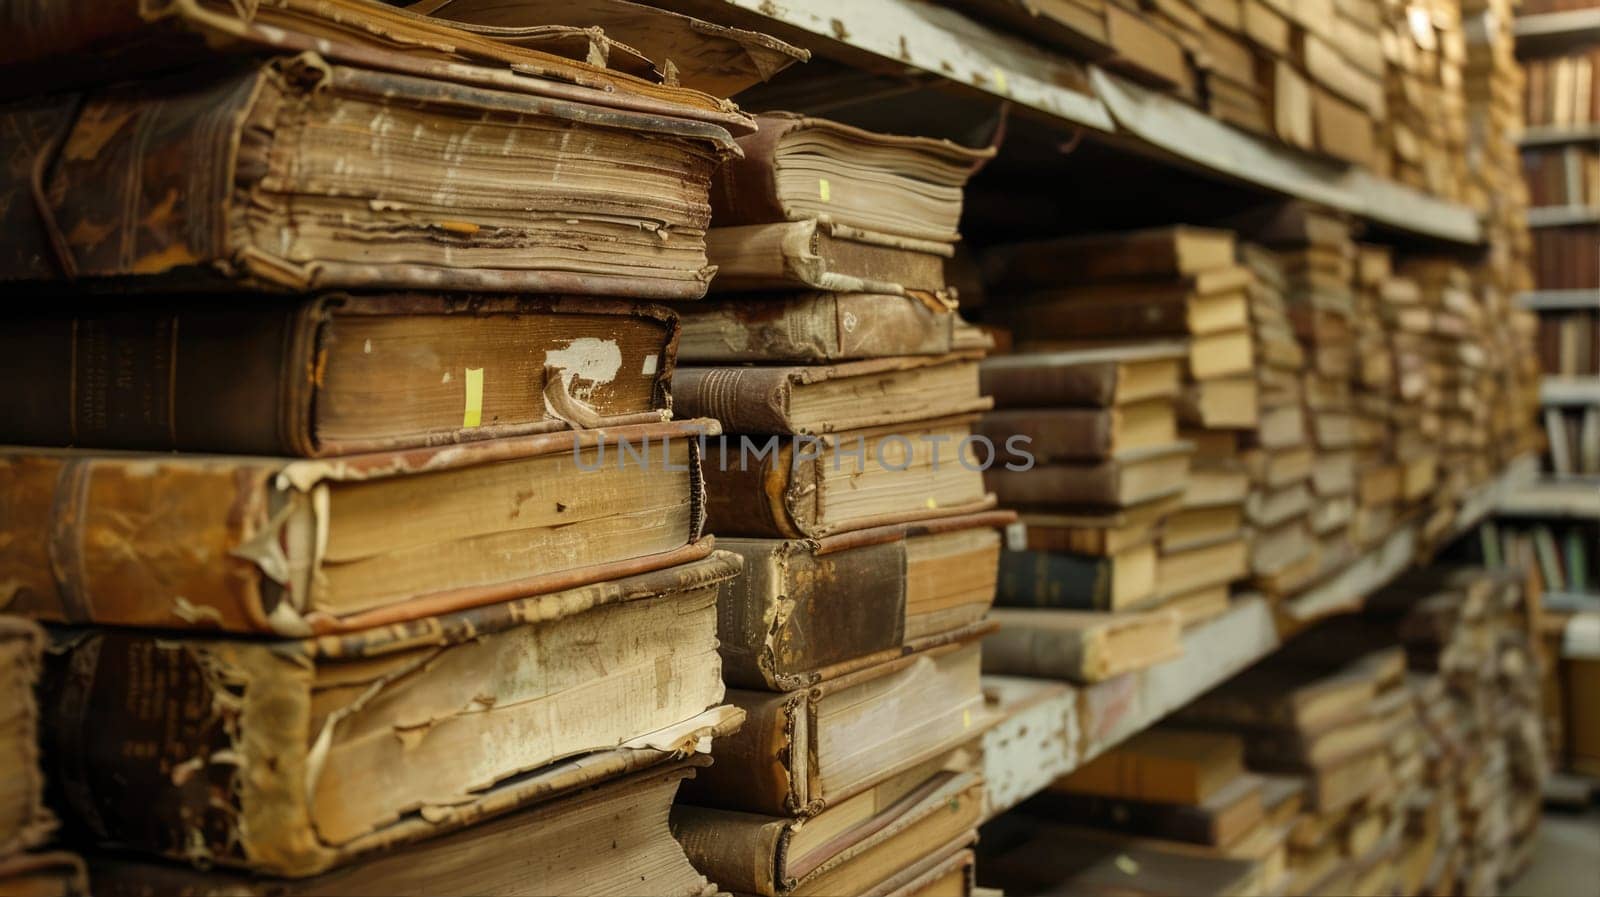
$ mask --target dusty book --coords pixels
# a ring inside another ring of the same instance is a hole
[[[1177,404],[1178,414],[1184,424],[1212,429],[1248,430],[1256,426],[1259,419],[1259,394],[1257,382],[1251,376],[1245,375],[1202,380],[1186,384]]]
[[[1112,613],[1025,608],[1004,608],[993,611],[990,618],[1001,627],[983,640],[983,666],[985,673],[1094,683],[1176,658],[1183,653],[1178,615],[1168,610]]]
[[[1249,541],[1242,532],[1236,532],[1209,543],[1188,546],[1180,549],[1164,549],[1157,561],[1156,578],[1156,592],[1162,598],[1188,593],[1203,587],[1222,584],[1245,578],[1249,572]]]
[[[1190,379],[1202,380],[1251,372],[1254,365],[1251,333],[1243,327],[1190,336],[1186,341],[1183,370]],[[1042,339],[1025,332],[1019,335],[1015,350],[1019,354],[1047,353],[1090,350],[1119,350],[1125,347],[1148,345],[1152,339],[1148,337],[1113,337],[1079,338],[1066,335]]]
[[[1074,57],[1093,60],[1106,56],[1110,51],[1103,10],[1103,3],[1092,0],[956,0],[952,5],[967,10],[973,19],[1000,25],[1011,31],[1026,35],[1046,45],[1066,51]]]
[[[44,747],[50,777],[61,786],[66,817],[89,843],[294,878],[320,873],[368,852],[451,831],[647,761],[694,749],[704,735],[727,730],[738,711],[716,706],[724,695],[715,652],[716,587],[738,569],[736,559],[721,553],[698,562],[609,582],[350,634],[295,641],[249,641],[107,629],[57,629],[46,665]],[[184,775],[172,776],[170,757],[187,757]]]
[[[706,451],[705,474],[708,516],[715,531],[728,535],[781,538],[818,538],[860,529],[988,510],[996,501],[984,488],[983,460],[968,441],[973,420],[965,417],[807,437],[811,442],[782,437],[729,437]]]
[[[955,250],[949,242],[884,234],[827,221],[807,220],[713,228],[706,235],[707,257],[717,270],[710,292],[721,293],[806,289],[913,296],[925,301],[953,305],[954,297],[947,288],[944,266]]]
[[[1161,398],[1176,398],[1180,388],[1184,344],[1168,342],[1054,352],[1020,353],[983,359],[981,382],[984,394],[992,396],[997,408],[1083,407],[1108,407]]]
[[[131,303],[119,298],[50,304],[12,317],[0,340],[0,398],[0,442],[123,449],[209,451],[256,455],[318,456],[452,443],[582,427],[618,425],[668,420],[676,328],[673,313],[665,307],[594,299],[524,299],[486,295],[413,294],[359,295],[333,293],[305,299],[265,296],[178,296]]]
[[[1171,280],[1234,265],[1234,235],[1229,231],[1180,226],[1066,237],[992,248],[984,253],[985,270],[993,291],[1023,291],[1043,287],[1120,280]]]
[[[1046,792],[1024,806],[1025,812],[1148,837],[1167,839],[1200,845],[1222,846],[1235,842],[1263,820],[1265,813],[1263,802],[1264,778],[1245,772],[1201,803],[1190,805],[1155,802],[1058,791]]]
[[[681,334],[678,357],[684,364],[769,363],[813,364],[894,356],[943,355],[964,347],[958,344],[959,316],[940,305],[931,305],[911,297],[876,293],[793,292],[763,296],[759,299],[710,299],[680,307]]]
[[[35,696],[45,642],[45,632],[34,623],[17,617],[0,615],[0,757],[5,761],[0,766],[0,858],[41,846],[55,829],[55,818],[44,805],[44,782],[40,767],[39,744],[39,710]],[[6,881],[0,877],[0,888]]]
[[[1193,293],[1186,284],[1159,284],[1130,290],[1091,286],[1032,293],[995,309],[996,319],[1013,330],[1029,334],[1030,339],[1161,338],[1214,334],[1242,329],[1250,323],[1243,289],[1206,295]]]
[[[667,818],[680,783],[710,760],[698,755],[574,789],[570,793],[436,837],[307,878],[295,880],[251,876],[237,871],[201,871],[179,865],[136,860],[125,854],[92,856],[96,894],[123,897],[246,895],[250,897],[356,897],[379,893],[415,893],[459,897],[495,893],[535,895],[591,894],[621,897],[642,893],[680,897],[699,897],[715,890],[672,837]]]
[[[1191,845],[1045,821],[1019,814],[1012,825],[986,828],[984,841],[997,843],[993,853],[985,855],[985,875],[1011,893],[1045,893],[1081,895],[1178,894],[1223,897],[1264,893],[1261,864],[1253,860],[1202,854]]]
[[[983,709],[978,637],[993,627],[981,624],[926,650],[788,693],[730,690],[725,700],[746,712],[747,720],[737,734],[714,743],[712,770],[690,782],[683,791],[683,803],[778,816],[815,816],[892,776],[946,754],[977,735]]]
[[[685,421],[488,440],[455,446],[314,459],[125,453],[23,448],[0,449],[0,517],[13,522],[18,536],[0,544],[0,575],[12,583],[10,612],[46,621],[266,633],[294,637],[370,627],[669,566],[707,554],[696,437],[717,431],[715,421]]]
[[[0,254],[0,280],[78,281],[84,288],[205,288],[223,284],[296,291],[336,288],[467,289],[674,299],[700,298],[712,274],[704,253],[710,177],[719,159],[734,150],[731,136],[718,125],[658,113],[613,109],[603,113],[586,104],[307,58],[231,62],[228,66],[94,88],[86,94],[15,104],[1,111],[8,176],[0,177],[8,251]],[[43,171],[37,202],[28,172]]]
[[[1101,408],[1018,408],[989,411],[980,419],[977,432],[999,445],[1016,436],[1026,436],[1037,462],[1106,459],[1121,454],[1160,447],[1177,441],[1177,417],[1171,399],[1158,398]]]
[[[1244,773],[1244,742],[1239,736],[1220,732],[1193,731],[1162,725],[1140,732],[1053,783],[1051,791],[1197,806],[1218,793]]]
[[[758,132],[738,139],[742,155],[719,168],[711,185],[711,200],[718,226],[762,224],[817,219],[880,233],[948,243],[956,240],[965,181],[996,152],[994,148],[970,149],[947,140],[876,133],[823,119],[773,111],[757,116]]]
[[[1101,556],[1108,556],[1154,540],[1164,519],[1182,508],[1185,489],[1182,483],[1174,485],[1165,493],[1147,501],[1124,508],[1075,512],[1031,511],[1020,515],[1019,525],[1007,528],[1007,546],[1012,550],[1062,552]]]
[[[876,882],[915,865],[931,845],[942,845],[974,829],[981,820],[984,787],[979,774],[921,763],[806,819],[682,805],[673,808],[672,829],[697,867],[722,888],[769,897],[869,893]]]
[[[1165,494],[1189,474],[1190,443],[1176,442],[1166,446],[1123,453],[1103,461],[1080,463],[1041,463],[1022,470],[991,468],[984,473],[985,481],[1003,506],[1020,508],[1079,507],[1130,507]]]
[[[1285,664],[1266,664],[1247,670],[1178,711],[1173,719],[1184,724],[1247,729],[1277,727],[1312,731],[1354,716],[1372,700],[1374,691],[1372,679],[1359,675],[1329,676],[1323,672]]]
[[[992,603],[1001,527],[1015,519],[1011,513],[996,511],[858,531],[816,540],[720,538],[716,545],[743,558],[744,571],[722,585],[719,597],[719,643],[725,682],[740,688],[787,691],[894,658],[915,648],[916,641],[977,622]]]
[[[1008,550],[1001,554],[995,603],[1007,607],[1046,608],[1070,610],[1119,610],[1135,606],[1151,597],[1156,591],[1157,552],[1153,543],[1144,542],[1116,552],[1098,555],[1054,551]]]
[[[991,401],[979,394],[977,353],[960,353],[952,355],[868,359],[820,366],[775,366],[679,367],[672,383],[679,414],[717,419],[725,432],[747,434],[819,435],[962,415],[989,409]]]

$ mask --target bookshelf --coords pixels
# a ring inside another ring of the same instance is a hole
[[[672,0],[671,8],[713,21],[766,32],[814,50],[820,56],[852,68],[1013,103],[1018,110],[1141,155],[1287,197],[1303,199],[1356,215],[1403,233],[1458,244],[1480,244],[1484,233],[1476,212],[1464,205],[1440,200],[1422,192],[1234,128],[1193,107],[1091,64],[1082,64],[976,22],[944,6],[913,0],[810,0],[803,4],[776,4],[763,0]]]
[[[1543,405],[1580,406],[1600,405],[1600,376],[1553,376],[1546,376],[1541,385],[1541,401]]]
[[[1517,299],[1523,307],[1538,311],[1581,310],[1585,309],[1600,310],[1600,289],[1552,289],[1550,290],[1534,290],[1521,294]]]

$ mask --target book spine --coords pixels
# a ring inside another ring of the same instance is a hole
[[[722,535],[785,539],[807,538],[811,534],[805,531],[813,521],[796,520],[790,511],[790,493],[796,491],[795,476],[799,471],[792,462],[792,448],[786,444],[761,458],[756,458],[742,438],[724,438],[715,446],[709,446],[701,460],[706,498],[706,525],[711,531]],[[766,448],[761,440],[755,441],[757,451]]]
[[[985,487],[996,495],[999,504],[1003,507],[1115,507],[1121,504],[1118,494],[1118,465],[1114,462],[1099,464],[1078,465],[1070,464],[1040,464],[1026,470],[1008,470],[1001,467],[992,467],[984,472]]]
[[[753,134],[738,138],[742,156],[725,160],[717,169],[711,182],[710,199],[713,220],[719,226],[762,224],[785,221],[787,217],[776,187],[776,153],[784,137],[802,123],[799,117],[767,115],[759,117],[759,129]]]
[[[981,371],[981,391],[993,397],[997,408],[1080,407],[1108,407],[1113,403],[1118,377],[1118,366],[1113,362],[1044,368],[1037,368],[984,365]]]
[[[793,823],[788,820],[693,806],[677,803],[671,809],[670,824],[673,836],[678,840],[695,869],[715,882],[718,888],[767,897],[777,897],[779,890],[778,873],[789,827]]]
[[[1085,650],[1085,639],[1092,637],[1088,630],[1063,630],[1031,627],[1008,620],[1007,625],[985,637],[982,643],[982,667],[984,673],[1083,682],[1089,681],[1088,656]]]
[[[805,762],[809,691],[778,693],[729,689],[724,700],[746,712],[745,721],[736,733],[713,741],[713,765],[685,782],[680,792],[681,803],[776,816],[790,816],[819,809],[803,805],[804,770],[797,767]]]
[[[674,408],[680,416],[717,419],[722,425],[723,431],[730,434],[791,434],[795,432],[788,411],[792,372],[789,368],[729,367],[679,367],[673,379]]]
[[[1001,556],[996,605],[1008,607],[1030,607],[1085,610],[1109,610],[1111,606],[1113,575],[1113,558],[1038,551],[1004,551]]]
[[[1181,336],[1189,333],[1188,304],[1186,299],[1171,297],[1126,298],[1113,301],[1075,300],[1054,301],[1041,296],[1037,301],[1005,307],[1002,313],[1003,321],[1015,331],[1025,333],[1035,339],[1117,338],[1133,336]]]
[[[998,445],[1005,445],[1014,435],[1030,438],[1029,448],[1037,462],[1044,463],[1059,460],[1098,460],[1107,458],[1113,450],[1112,417],[1116,412],[1111,409],[1039,409],[990,412],[981,417],[976,431]]]

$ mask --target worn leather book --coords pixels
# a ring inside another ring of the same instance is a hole
[[[877,884],[876,888],[884,891],[886,897],[972,897],[979,892],[975,877],[976,859],[975,851],[969,848],[978,840],[978,830],[974,829],[942,846],[911,867]]]
[[[972,419],[964,417],[828,434],[811,443],[784,437],[750,439],[732,436],[707,453],[705,464],[707,511],[713,530],[726,535],[779,538],[817,538],[867,528],[982,511],[994,507],[995,497],[985,491],[980,457],[975,459],[961,445],[971,434]]]
[[[775,366],[679,367],[672,383],[677,407],[684,416],[715,418],[726,433],[819,435],[969,414],[989,409],[991,402],[979,394],[977,353],[960,353],[951,355],[867,359],[823,366]]]
[[[1153,543],[1144,542],[1114,553],[1091,555],[1055,551],[1007,550],[1001,556],[996,601],[1000,606],[1104,611],[1126,609],[1150,598],[1156,591],[1157,552]]]
[[[1093,683],[1174,659],[1183,653],[1178,615],[1170,611],[1114,613],[1025,608],[1001,608],[990,615],[1001,628],[984,639],[983,669],[986,674],[1010,675]]]
[[[823,119],[782,112],[759,114],[757,133],[738,139],[743,155],[718,168],[711,190],[713,213],[719,227],[817,219],[876,232],[945,243],[957,241],[963,188],[970,175],[995,154],[996,148],[970,149],[946,140],[876,133]]]
[[[55,829],[55,818],[45,806],[39,751],[39,711],[34,692],[39,676],[46,634],[36,624],[16,616],[0,615],[0,757],[4,762],[0,764],[0,858],[41,846]],[[0,874],[0,889],[6,886],[7,880]]]
[[[354,897],[382,893],[421,893],[462,897],[485,894],[558,895],[664,895],[699,897],[715,890],[690,862],[668,828],[668,815],[680,783],[710,760],[702,754],[582,787],[535,805],[303,880],[257,877],[233,871],[201,871],[174,864],[140,860],[124,853],[92,857],[96,893],[110,897],[238,895],[242,897]]]
[[[1330,676],[1321,671],[1280,663],[1253,667],[1176,712],[1173,719],[1183,724],[1236,728],[1277,728],[1314,731],[1350,718],[1368,704],[1375,694],[1371,678],[1359,675]]]
[[[88,897],[92,893],[85,865],[78,855],[63,851],[29,852],[0,857],[0,892],[21,897]]]
[[[1184,424],[1214,429],[1248,430],[1254,428],[1259,420],[1258,388],[1256,380],[1248,375],[1203,380],[1187,383],[1177,404],[1179,416]]]
[[[221,284],[294,291],[340,288],[470,289],[677,299],[702,297],[711,275],[704,252],[709,176],[734,143],[724,127],[659,112],[597,109],[584,103],[340,64],[309,56],[232,64],[21,103],[0,110],[7,173],[0,180],[9,250],[0,254],[0,280],[82,280],[84,287],[199,288]]]
[[[678,355],[685,364],[768,363],[814,364],[890,356],[943,355],[959,349],[956,330],[961,321],[955,313],[905,296],[868,293],[805,292],[764,295],[758,299],[712,299],[683,306],[679,312],[682,329]]]
[[[1245,772],[1199,804],[1185,805],[1117,798],[1055,790],[1042,794],[1024,806],[1026,812],[1135,835],[1166,839],[1199,845],[1222,846],[1234,843],[1264,819],[1263,792],[1264,778]]]
[[[1179,225],[1141,230],[1056,238],[991,248],[984,253],[984,265],[990,289],[996,292],[1015,292],[1073,284],[1085,284],[1118,280],[1172,280],[1234,265],[1234,235],[1228,231]]]
[[[1158,337],[1168,338],[1238,330],[1248,325],[1248,307],[1243,289],[1205,295],[1193,293],[1187,285],[1181,284],[1137,285],[1138,289],[1124,291],[1101,286],[1066,288],[1031,294],[995,309],[997,320],[1017,332],[1027,333],[1031,339],[1074,339]]]
[[[463,295],[352,295],[336,293],[294,300],[274,296],[182,297],[141,301],[136,308],[122,298],[48,304],[12,317],[0,340],[0,410],[0,443],[100,448],[201,451],[257,455],[320,456],[449,443],[566,429],[668,420],[676,323],[664,307],[593,299],[533,299]]]
[[[5,74],[3,96],[108,83],[167,69],[191,67],[214,58],[219,53],[295,55],[311,51],[331,61],[621,109],[672,111],[747,132],[754,124],[723,97],[680,86],[633,50],[596,30],[553,27],[519,35],[468,30],[437,18],[367,0],[283,0],[243,7],[220,0],[184,0],[156,5],[125,0],[20,0],[0,10],[0,23],[13,38],[0,53],[0,71]],[[729,37],[726,29],[701,29],[705,47]],[[594,16],[609,2],[565,4]]]
[[[1239,736],[1226,733],[1173,728],[1163,724],[1137,734],[1054,782],[1050,791],[1055,791],[1197,806],[1224,789],[1244,773],[1244,742]]]
[[[1197,850],[1193,845],[1057,823],[1019,814],[1013,830],[1003,833],[985,828],[985,843],[998,842],[993,852],[984,854],[985,878],[1003,887],[1007,893],[1064,894],[1106,897],[1131,894],[1183,894],[1198,897],[1236,897],[1265,893],[1262,864],[1254,860],[1219,856]]]
[[[871,886],[917,864],[931,845],[942,845],[969,832],[981,822],[984,797],[982,778],[975,772],[930,770],[925,763],[890,778],[812,817],[773,816],[684,805],[673,808],[673,830],[697,868],[725,890],[771,897],[878,893]]]
[[[1185,350],[1182,342],[1083,349],[1075,351],[1008,354],[984,359],[981,371],[982,392],[993,397],[996,408],[1109,407],[1152,399],[1177,397],[1181,381],[1181,363]]]
[[[55,632],[46,671],[44,753],[69,819],[91,843],[294,878],[323,872],[363,853],[446,832],[589,781],[597,765],[615,773],[644,758],[692,750],[702,736],[727,729],[738,711],[724,708],[695,720],[723,698],[715,645],[716,588],[737,571],[736,559],[723,555],[642,575],[355,633],[294,641],[254,641],[109,629],[65,629]],[[630,749],[552,766],[560,760],[620,747]],[[172,757],[185,758],[185,773],[173,775]]]
[[[683,803],[776,816],[815,816],[892,776],[946,754],[974,737],[983,707],[978,638],[993,627],[982,623],[910,655],[786,693],[729,690],[725,700],[748,715],[738,734],[715,742],[712,769],[685,786]]]
[[[1003,506],[1020,508],[1081,507],[1130,507],[1166,494],[1174,483],[1182,482],[1189,472],[1189,443],[1175,442],[1166,446],[1124,453],[1102,461],[1085,463],[1045,463],[1023,470],[992,468],[984,473],[985,482]]]
[[[1247,373],[1253,370],[1254,362],[1251,333],[1248,329],[1238,328],[1191,336],[1185,343],[1187,349],[1183,369],[1189,379],[1201,380]],[[1078,338],[1065,334],[1050,338],[1038,339],[1026,332],[1020,332],[1013,351],[1019,354],[1047,353],[1090,350],[1110,350],[1150,344],[1151,337],[1125,338],[1114,337]]]
[[[1168,445],[1177,440],[1177,417],[1170,399],[1152,399],[1104,408],[1062,408],[1006,409],[987,412],[980,420],[977,431],[998,445],[1019,434],[1030,439],[1030,450],[1038,462],[1097,460]]]
[[[696,435],[717,432],[715,421],[692,421],[540,435],[319,460],[10,448],[0,452],[0,518],[10,522],[10,538],[0,545],[0,578],[11,583],[9,611],[45,621],[266,633],[292,637],[371,627],[660,568],[706,555]],[[623,441],[640,453],[631,459],[620,454]]]
[[[1073,0],[955,0],[953,5],[969,11],[973,19],[998,25],[1049,46],[1066,51],[1074,58],[1096,60],[1107,56],[1110,52],[1102,3]]]
[[[1163,520],[1183,506],[1184,484],[1175,484],[1164,494],[1127,508],[1073,512],[1032,511],[1020,515],[1021,525],[1007,528],[1007,547],[1012,550],[1063,552],[1100,556],[1115,554],[1137,545],[1153,541]]]
[[[740,575],[722,584],[719,595],[719,640],[724,682],[740,688],[788,691],[901,656],[916,641],[978,622],[993,601],[999,541],[997,529],[1016,519],[1011,513],[996,511],[858,531],[819,539],[718,539],[717,547],[741,556],[745,566]]]
[[[710,290],[718,293],[805,289],[914,296],[925,302],[954,306],[954,295],[947,289],[944,266],[955,250],[948,242],[884,234],[827,221],[807,220],[712,228],[706,236],[708,259],[718,269]]]

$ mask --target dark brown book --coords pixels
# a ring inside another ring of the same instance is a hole
[[[711,172],[734,142],[721,126],[655,113],[613,108],[599,125],[591,105],[375,69],[325,64],[308,57],[234,64],[15,104],[1,112],[0,153],[8,160],[0,186],[8,251],[0,255],[0,280],[80,280],[86,287],[195,288],[225,283],[293,292],[343,287],[513,291],[682,299],[702,297],[712,272],[703,253]]]
[[[1143,669],[1179,657],[1183,652],[1178,615],[1169,609],[1150,612],[1107,612],[1022,608],[999,608],[991,614],[991,620],[1000,624],[1000,629],[983,640],[983,666],[985,673],[1048,679],[1061,679],[1088,684]]]
[[[11,448],[0,454],[0,514],[18,535],[0,544],[0,579],[11,583],[8,611],[46,621],[270,633],[294,637],[374,626],[652,570],[705,555],[697,436],[717,433],[715,421],[687,421],[482,441],[455,446],[320,459],[123,453]]]
[[[1234,265],[1234,238],[1232,232],[1179,225],[1135,231],[1102,233],[1051,239],[992,248],[983,255],[991,292],[1021,292],[1119,280],[1172,280]]]
[[[718,227],[825,218],[836,224],[924,240],[952,242],[956,239],[964,185],[972,173],[996,152],[994,148],[970,149],[946,140],[876,133],[830,121],[778,111],[759,115],[757,133],[738,139],[742,155],[717,169],[710,195]]]
[[[991,402],[979,394],[977,353],[879,358],[816,366],[775,366],[679,367],[673,381],[674,398],[679,414],[719,420],[726,433],[818,435],[963,415],[989,409]]]
[[[908,296],[862,293],[806,292],[765,295],[755,302],[746,298],[720,300],[709,299],[679,307],[681,330],[678,358],[684,364],[773,363],[809,364],[895,356],[949,354],[955,347],[959,315]]]
[[[712,293],[784,290],[803,288],[843,292],[913,295],[931,303],[954,305],[954,298],[946,288],[945,265],[954,252],[951,243],[878,233],[831,222],[812,220],[712,228],[707,234],[707,256],[717,270],[711,285]]]
[[[255,455],[319,456],[450,443],[586,427],[658,422],[669,417],[675,324],[672,312],[662,307],[596,299],[526,299],[493,296],[328,294],[304,299],[264,296],[168,298],[131,304],[124,298],[54,303],[11,317],[0,340],[0,412],[0,443],[123,449],[205,451]]]
[[[1121,897],[1128,894],[1180,894],[1210,897],[1263,893],[1262,864],[1252,860],[1204,855],[1185,844],[1143,838],[1097,829],[1064,825],[1019,816],[1019,831],[984,859],[985,876],[1008,893],[1067,894],[1089,897]],[[992,837],[986,828],[986,842]]]
[[[1249,324],[1247,303],[1242,289],[1198,296],[1182,283],[1151,285],[1125,291],[1092,286],[1026,294],[1016,302],[993,309],[999,322],[1036,340],[1159,337],[1172,338],[1187,335],[1204,335],[1242,329]]]
[[[1130,452],[1097,462],[1075,463],[1038,463],[1029,468],[1016,470],[993,466],[983,474],[985,483],[1003,506],[1025,508],[1129,507],[1165,494],[1175,482],[1180,482],[1188,475],[1191,444],[1178,442],[1156,448]]]
[[[745,565],[740,575],[724,583],[719,594],[719,641],[724,681],[739,688],[788,691],[900,656],[908,643],[978,622],[993,601],[999,528],[1016,519],[1013,514],[997,511],[859,531],[815,540],[718,538],[717,547],[741,556]]]
[[[983,458],[974,458],[963,445],[971,434],[972,419],[965,417],[829,434],[821,437],[730,436],[708,449],[705,461],[707,510],[712,530],[723,535],[780,538],[816,538],[874,527],[982,511],[993,507],[996,499],[984,490]]]
[[[1238,736],[1230,733],[1184,730],[1163,724],[1139,733],[1094,758],[1051,785],[1051,791],[1176,804],[1199,805],[1230,786],[1244,771],[1245,742]]]
[[[999,445],[1018,434],[1031,439],[1030,450],[1038,462],[1095,460],[1168,445],[1177,440],[1177,417],[1170,399],[1153,399],[1103,408],[1062,408],[1008,409],[988,412],[981,417],[976,431]]]
[[[39,746],[39,709],[35,696],[45,642],[45,632],[34,623],[14,616],[0,615],[0,761],[0,854],[1,858],[41,846],[55,829],[55,819],[44,805],[44,783],[40,767]],[[0,890],[6,887],[6,879],[0,874]]]
[[[344,635],[300,640],[254,641],[120,629],[57,630],[46,668],[44,744],[48,775],[60,788],[68,821],[87,843],[298,878],[322,872],[360,855],[442,833],[670,756],[732,726],[738,712],[716,706],[724,695],[715,657],[716,588],[738,569],[734,558],[719,553],[701,561],[642,575]]]
[[[1073,0],[955,0],[954,5],[966,10],[973,19],[1002,27],[1049,46],[1066,51],[1076,58],[1093,60],[1102,58],[1111,53],[1101,3]]]
[[[1181,342],[1055,352],[1021,353],[985,358],[981,370],[982,393],[992,396],[997,408],[1106,407],[1149,399],[1177,397],[1186,349]]]
[[[253,876],[233,871],[203,871],[174,864],[140,860],[126,854],[95,855],[91,860],[96,894],[109,897],[353,897],[383,893],[421,893],[453,897],[499,893],[531,895],[593,894],[621,896],[643,894],[700,897],[710,886],[672,836],[667,819],[680,783],[709,761],[704,755],[579,787],[535,805],[476,823],[472,827],[431,838],[305,879],[293,880]]]
[[[1247,773],[1241,775],[1200,803],[1191,805],[1145,801],[1057,791],[1045,793],[1024,805],[1024,812],[1130,834],[1220,847],[1234,842],[1263,819],[1263,777]]]
[[[913,654],[786,693],[728,690],[726,701],[746,712],[746,721],[738,733],[713,744],[714,766],[684,788],[683,803],[778,816],[816,816],[894,775],[941,757],[978,734],[974,726],[983,710],[978,638],[993,627],[980,624],[931,642]]]

